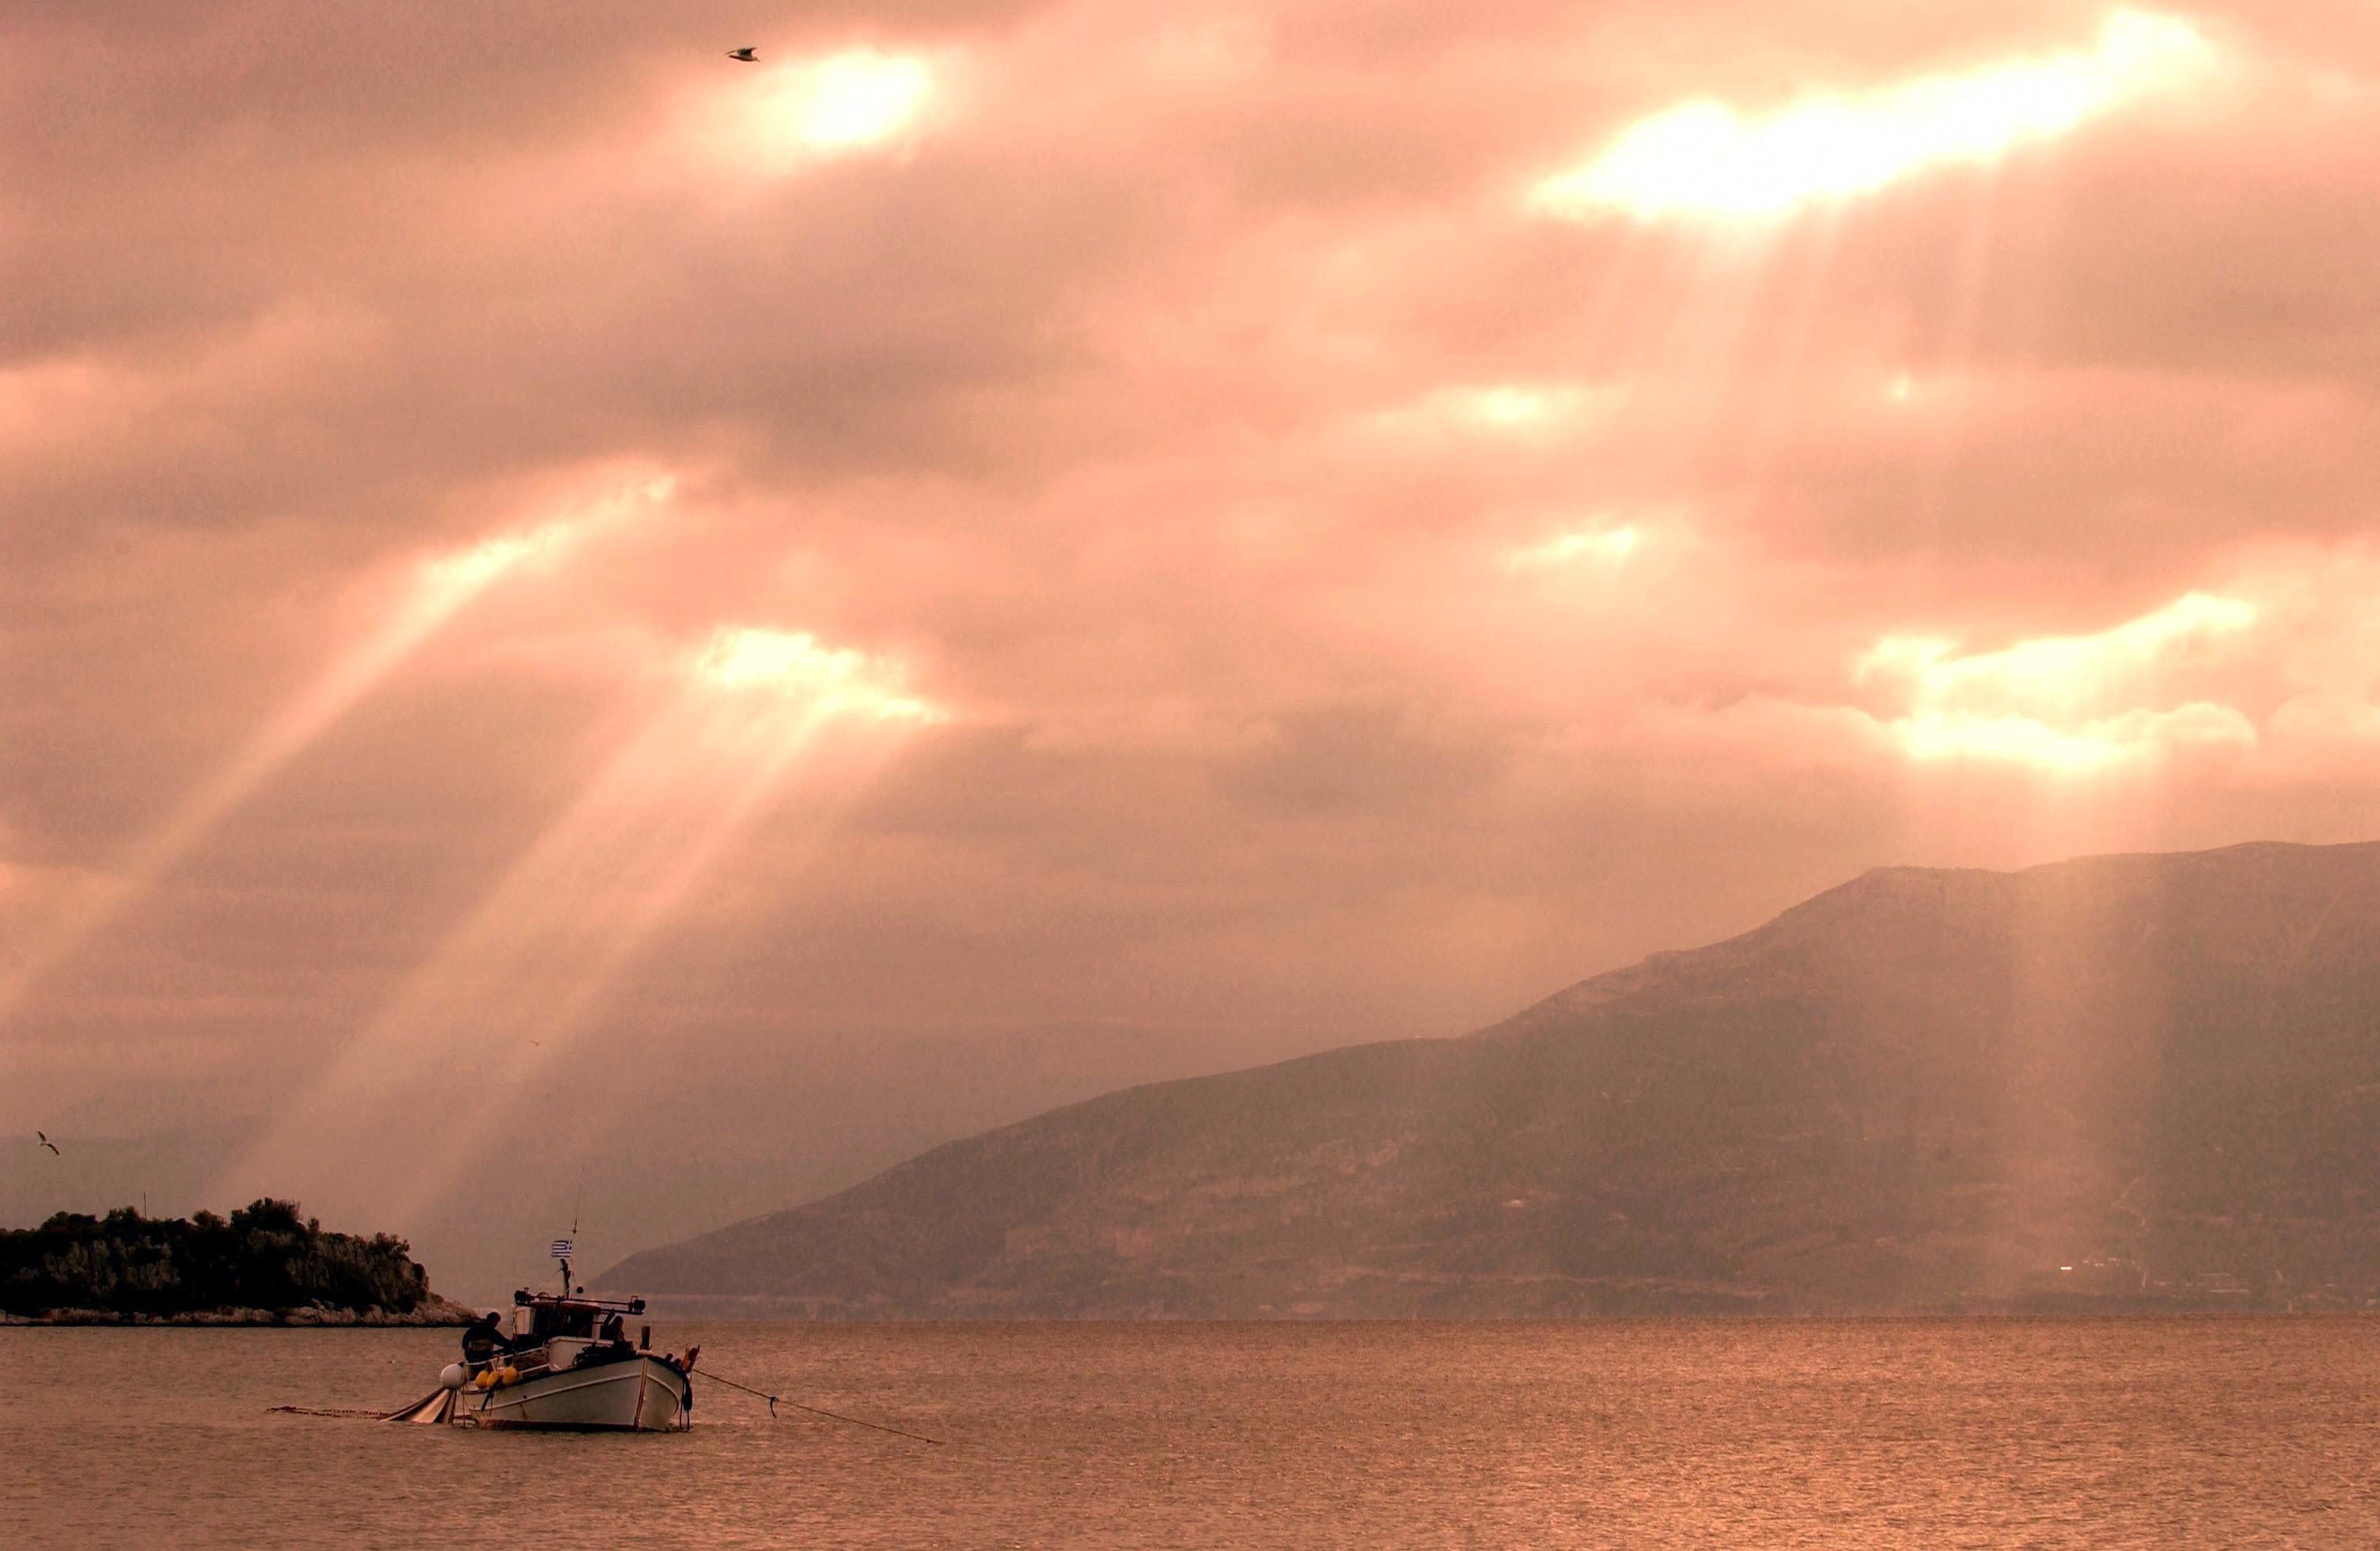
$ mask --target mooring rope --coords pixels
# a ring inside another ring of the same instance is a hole
[[[376,1411],[350,1408],[322,1408],[288,1405],[279,1405],[266,1408],[269,1413],[286,1413],[322,1417],[385,1420],[387,1413]]]
[[[803,1412],[939,1447],[945,1446],[943,1440],[850,1416],[792,1400],[783,1402]],[[772,1418],[781,1397],[734,1381],[709,1370],[692,1370],[712,1381],[763,1400],[769,1403]]]

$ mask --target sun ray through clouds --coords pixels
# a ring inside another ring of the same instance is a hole
[[[674,492],[674,479],[663,477],[638,480],[574,506],[565,513],[495,533],[475,543],[420,560],[378,623],[249,737],[246,743],[67,903],[30,951],[0,983],[0,1016],[6,1016],[43,973],[105,928],[116,913],[159,881],[226,818],[414,656],[465,609],[509,575],[553,559],[597,527],[668,501]]]
[[[302,1167],[333,1196],[401,1223],[446,1187],[511,1097],[564,1056],[646,943],[676,913],[763,807],[796,790],[810,807],[862,786],[911,730],[948,719],[944,709],[905,691],[897,666],[802,633],[733,626],[674,656],[679,685],[357,1033],[233,1172],[226,1190],[260,1189]],[[388,1116],[402,1111],[416,1160],[400,1180],[375,1171],[361,1138],[389,1144]]]

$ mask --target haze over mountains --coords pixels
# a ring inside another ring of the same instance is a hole
[[[1269,1058],[1293,1039],[1098,1025],[1058,1025],[969,1036],[847,1034],[722,1051],[687,1040],[666,1060],[629,1033],[600,1039],[580,1062],[569,1106],[533,1126],[504,1126],[490,1139],[459,1193],[407,1218],[385,1217],[302,1178],[263,1186],[323,1214],[326,1227],[406,1234],[439,1291],[485,1304],[553,1271],[544,1247],[578,1219],[589,1252],[608,1256],[848,1185],[926,1146],[1123,1085],[1211,1072]],[[54,1131],[64,1149],[54,1157],[28,1136],[0,1140],[0,1226],[32,1226],[58,1209],[99,1213],[127,1204],[164,1215],[241,1206],[222,1181],[254,1139],[249,1121],[120,1136]],[[380,1168],[399,1177],[417,1161],[391,1151]],[[642,1127],[624,1132],[612,1117],[631,1116]]]
[[[1743,937],[1589,979],[1471,1037],[1359,1046],[1260,1068],[1121,1091],[937,1148],[838,1194],[626,1259],[601,1281],[720,1307],[828,1315],[1469,1315],[1704,1310],[1901,1310],[2091,1301],[2334,1306],[2371,1296],[2380,1266],[2380,846],[2256,844],[2193,854],[2092,857],[2013,873],[1886,867],[1817,896]]]

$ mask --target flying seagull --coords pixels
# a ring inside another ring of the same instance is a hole
[[[758,62],[755,46],[745,46],[728,52],[727,57],[741,62],[750,63]]]
[[[36,1133],[41,1146],[46,1148],[55,1156],[61,1156],[56,1145],[49,1141],[44,1132],[38,1130]]]

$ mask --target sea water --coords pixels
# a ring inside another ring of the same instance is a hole
[[[714,1325],[663,1328],[673,1346],[698,1340],[704,1367],[784,1398],[942,1439],[930,1446],[698,1384],[695,1428],[684,1435],[547,1435],[397,1425],[269,1409],[390,1409],[423,1395],[457,1345],[453,1331],[0,1328],[0,1545],[29,1546],[518,1545],[989,1547],[2380,1545],[2380,1319],[2313,1318],[1153,1325]]]

